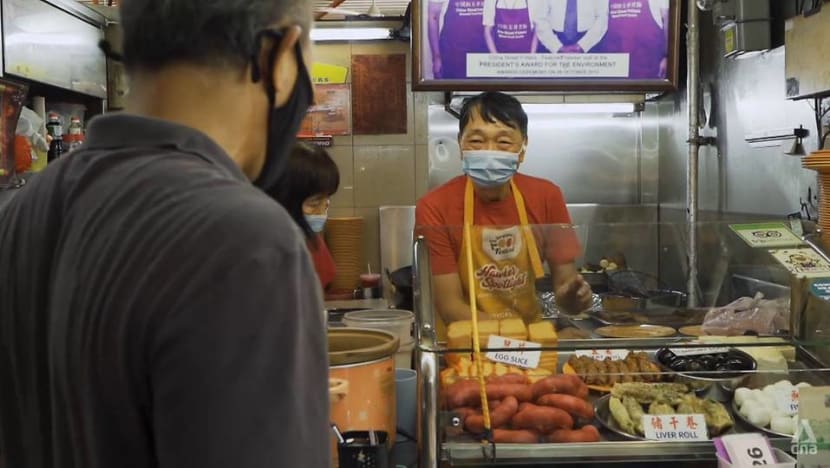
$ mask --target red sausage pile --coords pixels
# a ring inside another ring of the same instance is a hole
[[[595,417],[592,405],[586,401],[588,389],[585,383],[576,375],[556,375],[531,383],[527,376],[519,374],[507,374],[489,378],[486,383],[486,391],[489,404],[494,441],[498,443],[536,443],[540,442],[559,443],[596,442],[600,440],[599,431],[589,422]],[[481,407],[479,382],[475,380],[461,380],[445,388],[442,394],[445,409],[453,411],[463,422],[464,429],[471,434],[480,435],[484,432],[484,420]]]

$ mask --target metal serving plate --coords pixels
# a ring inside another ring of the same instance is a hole
[[[793,435],[774,431],[770,428],[756,425],[751,422],[747,419],[739,412],[739,408],[737,404],[733,399],[731,406],[731,408],[735,418],[748,427],[756,429],[770,435],[778,437],[791,438],[793,437]]]
[[[596,420],[607,430],[629,440],[648,440],[643,437],[623,431],[617,424],[610,412],[609,403],[611,397],[610,393],[601,397],[595,401],[594,406]],[[653,441],[657,443],[661,441]]]
[[[650,440],[635,434],[628,433],[624,431],[619,427],[611,414],[609,406],[609,402],[612,395],[608,394],[596,400],[594,405],[595,413],[595,417],[602,426],[609,431],[629,440],[636,440],[653,442],[658,443],[671,443],[674,441],[666,441]],[[727,411],[732,413],[733,424],[732,427],[723,433],[717,437],[729,434],[736,433],[734,421],[737,414],[737,410],[729,405],[724,405]],[[790,437],[792,436],[784,435],[766,430],[765,432],[777,436]],[[753,428],[758,426],[749,425]],[[741,419],[742,423],[745,420]]]

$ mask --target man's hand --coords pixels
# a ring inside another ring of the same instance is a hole
[[[433,56],[432,61],[433,75],[435,79],[439,79],[443,77],[442,72],[442,61],[440,56]]]
[[[561,53],[583,53],[584,51],[579,44],[571,44],[573,45],[569,45],[561,47],[558,52]]]
[[[571,314],[577,314],[589,309],[592,305],[593,299],[592,292],[590,286],[581,275],[576,274],[558,286],[555,291],[556,301],[562,311]]]

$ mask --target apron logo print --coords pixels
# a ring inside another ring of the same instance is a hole
[[[488,264],[476,271],[476,277],[479,281],[481,289],[492,291],[510,291],[528,284],[528,273],[520,270],[516,265],[507,265],[501,268],[494,264]]]
[[[483,247],[491,259],[498,261],[514,259],[518,256],[522,246],[522,241],[517,228],[510,228],[512,229],[500,230],[485,229],[483,233]]]

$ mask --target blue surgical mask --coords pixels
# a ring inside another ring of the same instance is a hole
[[[495,187],[508,183],[517,171],[519,163],[519,153],[489,150],[470,150],[462,152],[462,164],[463,172],[472,179],[475,184],[484,187]]]
[[[319,215],[308,215],[304,215],[305,220],[308,224],[313,232],[318,233],[322,232],[327,221],[327,214]]]

